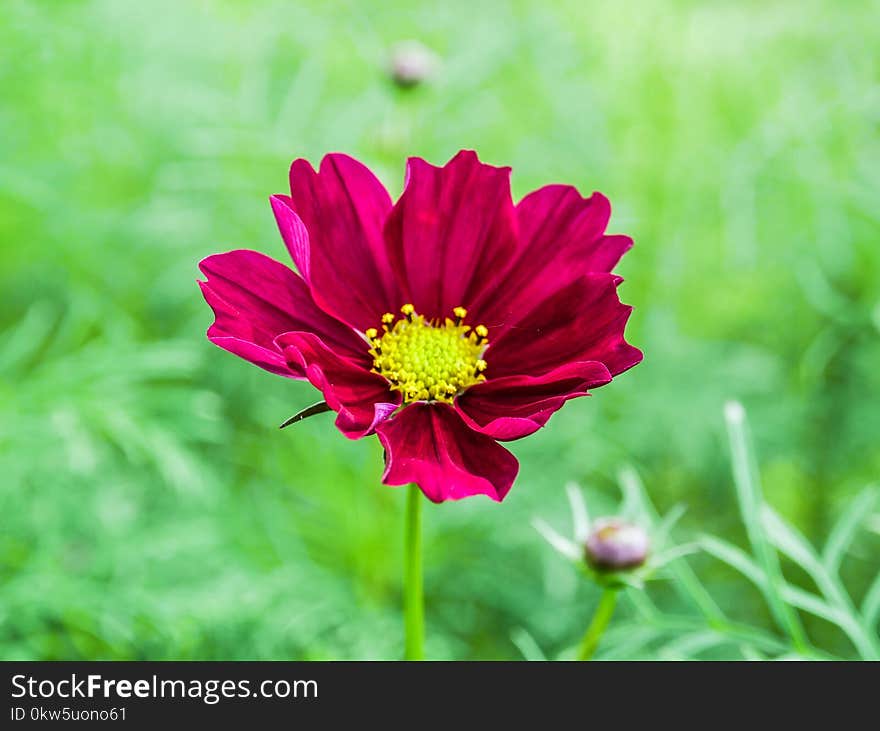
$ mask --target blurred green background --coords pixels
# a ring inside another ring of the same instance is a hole
[[[521,462],[520,478],[501,506],[481,498],[426,508],[425,558],[429,657],[487,659],[563,654],[577,640],[598,593],[544,543],[529,522],[537,515],[565,531],[569,518],[563,485],[571,479],[584,486],[593,515],[616,510],[618,469],[633,464],[658,509],[688,508],[675,534],[681,542],[706,531],[745,546],[721,412],[727,398],[741,399],[748,412],[766,497],[787,520],[817,544],[880,468],[880,28],[880,3],[855,1],[700,2],[324,2],[3,0],[0,7],[0,653],[2,659],[276,659],[395,658],[402,654],[400,600],[403,491],[380,486],[381,450],[375,439],[349,443],[323,415],[281,432],[276,424],[316,398],[312,387],[269,375],[212,346],[203,335],[212,318],[195,284],[200,257],[241,246],[286,259],[266,198],[285,190],[289,161],[341,149],[368,163],[397,196],[408,154],[442,163],[460,148],[474,148],[486,162],[512,165],[515,198],[552,181],[605,192],[615,206],[611,230],[633,235],[637,246],[622,262],[622,298],[636,307],[627,336],[646,353],[645,362],[590,398],[569,403],[539,434],[510,446]],[[730,618],[776,633],[761,594],[722,564],[698,553],[687,561]],[[441,64],[432,82],[401,91],[385,75],[389,48],[412,37],[435,51]],[[876,502],[847,554],[842,579],[858,602],[879,569]],[[704,656],[660,634],[628,651],[611,636],[599,656]],[[856,656],[851,643],[835,623],[804,615],[811,642],[840,657]],[[662,612],[691,617],[671,578],[652,583],[649,594]],[[633,606],[622,602],[615,637],[638,623]],[[793,585],[811,586],[802,569],[785,560],[783,570]],[[739,657],[736,646],[719,646],[708,656]]]

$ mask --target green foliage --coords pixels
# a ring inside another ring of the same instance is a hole
[[[685,556],[676,558],[665,567],[666,578],[675,586],[686,611],[661,609],[649,598],[649,593],[638,587],[626,590],[633,610],[629,621],[620,622],[604,641],[601,657],[620,659],[652,657],[663,659],[695,659],[703,657],[754,659],[835,659],[834,650],[816,647],[805,633],[800,614],[817,617],[837,629],[851,644],[840,656],[880,660],[880,637],[877,633],[872,594],[880,579],[879,570],[859,610],[849,595],[840,575],[841,563],[859,537],[859,529],[880,495],[875,485],[865,488],[852,502],[848,510],[837,521],[820,554],[764,500],[757,478],[757,470],[748,445],[744,412],[740,403],[730,402],[726,408],[737,500],[751,549],[750,553],[725,540],[705,533],[698,542],[704,552],[733,570],[758,590],[774,619],[775,629],[748,625],[742,618],[728,619],[738,608],[723,611],[691,569]],[[635,470],[626,469],[619,479],[631,511],[652,528],[653,536],[663,533],[664,521],[659,519]],[[810,578],[813,585],[809,590],[792,584],[781,574],[780,555]]]
[[[880,247],[880,153],[875,2],[696,3],[692,1],[415,3],[70,0],[3,0],[0,11],[0,658],[384,658],[402,655],[400,597],[403,491],[378,486],[382,454],[375,440],[347,442],[324,414],[279,432],[277,424],[316,399],[312,388],[263,373],[210,345],[203,336],[211,317],[195,285],[197,260],[210,253],[244,246],[285,258],[266,197],[284,190],[290,159],[344,149],[367,162],[397,194],[408,153],[440,162],[464,146],[491,162],[513,165],[515,194],[557,181],[604,191],[616,206],[611,229],[632,234],[638,245],[622,264],[622,298],[636,306],[628,337],[646,352],[645,362],[590,398],[569,403],[539,434],[512,445],[523,469],[503,506],[479,499],[425,509],[428,656],[442,658],[558,657],[582,633],[598,594],[546,548],[529,523],[534,514],[559,523],[566,510],[559,486],[572,479],[589,487],[591,511],[608,510],[618,465],[635,464],[660,512],[686,505],[676,536],[707,534],[701,554],[669,564],[670,578],[620,609],[599,656],[684,657],[875,656],[880,597],[876,494],[869,489],[880,469]],[[384,75],[385,53],[395,40],[421,38],[443,61],[434,83],[403,92]],[[744,403],[751,417],[761,470],[736,445],[734,490],[719,412],[730,397]]]

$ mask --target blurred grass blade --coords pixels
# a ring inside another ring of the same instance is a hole
[[[590,521],[585,500],[579,486],[575,482],[571,482],[566,485],[566,491],[568,498],[572,515],[574,535],[574,538],[577,543],[582,544],[586,542],[589,536],[590,530]]]
[[[763,630],[747,625],[731,622],[725,622],[711,628],[716,632],[729,638],[734,643],[760,649],[764,652],[772,654],[793,651],[790,643],[775,636]],[[653,627],[667,634],[680,635],[706,628],[699,623],[701,618],[688,616],[662,615],[658,614],[652,615],[647,615],[641,620],[641,624]],[[824,657],[812,651],[800,654],[804,657],[813,658]],[[634,595],[635,591],[628,594]]]
[[[45,343],[56,324],[57,316],[55,308],[48,302],[42,301],[35,303],[29,307],[23,319],[14,326],[3,332],[0,338],[2,345],[0,349],[0,373],[8,377],[31,360]]]
[[[876,631],[876,627],[877,623],[880,618],[880,572],[878,572],[865,595],[861,608],[861,612],[863,620],[869,631]]]
[[[760,566],[743,550],[716,537],[709,535],[700,536],[700,544],[705,552],[726,564],[744,576],[765,594],[766,599],[767,585],[766,576]]]
[[[656,639],[663,636],[663,632],[654,628],[626,623],[628,624],[620,624],[609,629],[603,637],[603,645],[607,646],[602,655],[603,659],[610,660],[618,660],[637,659],[645,657],[653,657],[653,653],[646,649]]]
[[[712,536],[702,536],[700,543],[706,552],[740,573],[755,585],[767,600],[769,595],[769,583],[761,567],[746,553],[737,547]],[[808,592],[787,585],[781,588],[781,595],[790,605],[801,609],[840,626],[847,623],[846,614],[829,605],[820,598]],[[800,651],[804,654],[812,654],[810,650]]]
[[[763,526],[772,543],[782,552],[809,574],[822,594],[835,611],[836,623],[846,632],[863,658],[872,660],[880,659],[880,648],[877,641],[867,627],[863,626],[862,620],[836,574],[829,573],[810,544],[794,528],[789,525],[768,505],[763,505],[760,512]]]
[[[578,561],[582,558],[581,549],[577,544],[569,539],[564,537],[554,530],[545,520],[535,518],[532,522],[533,526],[551,546],[561,554],[572,560]]]
[[[699,549],[699,545],[694,543],[684,543],[654,554],[649,560],[649,565],[653,568],[659,569],[685,556],[695,554]]]
[[[821,598],[812,593],[795,586],[787,585],[783,589],[783,595],[789,604],[837,626],[843,631],[849,635],[852,628],[851,620],[844,611],[832,606]]]
[[[523,628],[515,628],[511,633],[511,642],[515,645],[526,661],[545,661],[548,659],[534,638],[528,631]]]
[[[787,632],[798,649],[805,650],[809,647],[807,638],[797,613],[784,601],[780,593],[784,580],[777,556],[763,531],[760,516],[760,508],[763,502],[757,470],[751,457],[748,445],[745,410],[740,402],[730,401],[725,406],[725,414],[733,467],[734,480],[739,506],[750,544],[765,577],[767,586],[765,595],[771,612],[783,630]]]
[[[822,560],[825,569],[830,573],[836,573],[839,569],[841,563],[846,552],[852,543],[859,528],[874,508],[878,493],[876,485],[870,485],[862,490],[849,504],[846,509],[836,523],[827,540],[823,551]]]
[[[685,505],[677,504],[663,517],[652,531],[652,540],[657,548],[661,548],[668,542],[672,529],[686,512]]]
[[[865,641],[864,634],[859,622],[844,609],[831,604],[820,597],[799,588],[785,584],[778,588],[782,599],[789,605],[819,617],[839,627],[850,639],[863,657],[871,657],[871,646]],[[767,599],[770,591],[769,583],[761,567],[747,554],[739,548],[713,536],[702,536],[700,542],[704,550],[740,573],[752,582]],[[808,649],[803,654],[813,655],[812,651]]]
[[[648,509],[647,497],[641,480],[634,468],[628,466],[621,470],[619,478],[619,483],[623,497],[620,510],[621,517],[631,521],[637,521],[643,519],[652,523],[660,518],[655,510]]]
[[[658,649],[657,654],[661,658],[671,660],[682,660],[699,659],[699,655],[702,651],[733,642],[730,638],[711,629],[703,629],[681,635]]]
[[[818,557],[805,538],[779,516],[773,508],[766,504],[761,504],[758,509],[761,524],[771,544],[781,552],[804,569],[819,584],[822,579],[824,572]]]
[[[645,592],[627,592],[623,595],[630,601],[637,612],[647,618],[655,618],[660,612]]]
[[[687,562],[683,560],[677,560],[669,565],[669,570],[675,579],[674,586],[680,596],[691,601],[699,610],[710,624],[719,624],[727,621],[726,616],[700,581]],[[657,511],[646,492],[637,471],[631,466],[625,466],[617,476],[624,496],[629,495],[631,500],[638,502],[651,526],[655,525],[659,519]]]

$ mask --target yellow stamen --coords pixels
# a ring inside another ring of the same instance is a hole
[[[453,308],[454,319],[428,320],[422,315],[417,314],[412,304],[406,304],[400,309],[405,318],[395,322],[386,315],[382,317],[384,333],[379,338],[375,328],[371,328],[365,333],[373,346],[369,352],[373,357],[373,371],[385,377],[390,383],[391,389],[402,393],[405,402],[424,401],[440,401],[451,403],[457,395],[470,386],[485,380],[486,361],[481,358],[487,346],[486,337],[489,331],[481,325],[473,330],[461,322],[468,312],[462,307]]]
[[[371,341],[377,337],[378,333],[377,328],[368,328],[365,332],[367,339]]]

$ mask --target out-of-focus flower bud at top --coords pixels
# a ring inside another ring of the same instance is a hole
[[[394,46],[391,51],[388,70],[391,78],[397,86],[404,88],[409,88],[429,80],[434,74],[438,65],[437,56],[428,48],[418,41],[411,40],[399,43]]]
[[[588,563],[597,571],[617,571],[634,568],[642,565],[648,556],[650,541],[646,532],[643,528],[618,518],[602,518],[595,521],[585,547],[585,556]]]

